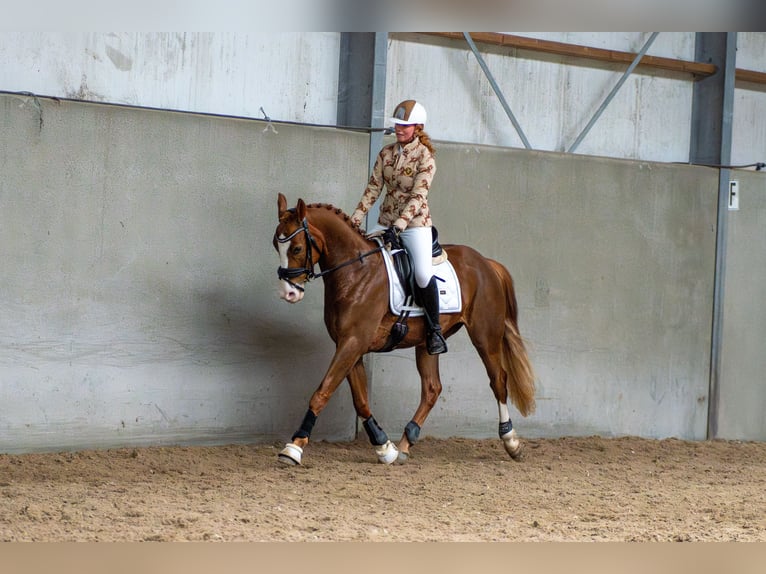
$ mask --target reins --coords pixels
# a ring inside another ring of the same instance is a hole
[[[320,278],[339,269],[357,262],[361,263],[363,259],[380,251],[385,247],[380,246],[379,247],[363,253],[358,256],[354,258],[339,264],[329,269],[320,272],[316,274],[312,272],[312,277]]]
[[[307,239],[306,256],[306,261],[303,267],[279,267],[277,271],[278,277],[300,291],[305,291],[304,287],[296,284],[290,280],[305,274],[307,278],[307,282],[315,278],[321,278],[342,268],[358,262],[360,263],[367,257],[381,251],[385,247],[381,245],[369,251],[362,253],[356,257],[341,263],[329,269],[314,273],[314,263],[312,253],[312,245],[321,254],[320,250],[309,230],[307,218],[304,218],[300,227],[287,237],[283,238],[275,238],[280,243],[286,243],[302,231],[306,234]]]

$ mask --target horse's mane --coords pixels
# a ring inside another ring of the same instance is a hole
[[[322,209],[334,212],[338,216],[342,219],[354,230],[362,236],[365,236],[365,234],[361,229],[359,225],[355,225],[351,220],[350,216],[341,209],[336,207],[331,204],[327,203],[312,203],[307,205],[307,208]]]

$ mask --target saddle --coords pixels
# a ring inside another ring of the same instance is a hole
[[[391,246],[390,251],[392,266],[404,291],[405,302],[393,326],[386,344],[377,352],[387,352],[393,350],[404,338],[408,332],[407,321],[415,305],[421,305],[416,296],[417,292],[415,288],[414,272],[410,256],[397,237]],[[443,249],[438,240],[438,230],[432,226],[432,250],[433,266],[447,261],[447,253]],[[382,240],[378,234],[374,234],[369,237],[382,244]]]
[[[415,299],[415,293],[414,274],[410,257],[397,237],[394,245],[392,243],[390,251],[395,271],[399,279],[405,290],[405,297]],[[433,265],[437,265],[447,259],[447,255],[441,246],[438,240],[438,230],[432,226],[432,251]]]

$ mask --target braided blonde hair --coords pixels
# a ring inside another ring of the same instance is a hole
[[[429,135],[423,130],[423,124],[417,124],[415,131],[415,136],[419,138],[421,143],[435,156],[435,150],[432,142]]]

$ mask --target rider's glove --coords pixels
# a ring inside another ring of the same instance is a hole
[[[401,232],[396,226],[392,225],[382,233],[382,240],[384,244],[389,244],[392,246],[398,246],[399,242],[398,237]]]

